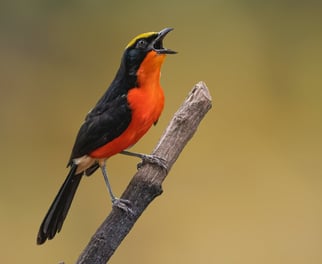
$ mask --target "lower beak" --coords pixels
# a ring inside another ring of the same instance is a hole
[[[177,52],[167,48],[163,47],[163,40],[168,33],[174,29],[172,28],[165,28],[159,32],[157,37],[152,44],[153,45],[152,48],[153,50],[160,54],[176,54]]]

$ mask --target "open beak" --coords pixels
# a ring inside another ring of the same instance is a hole
[[[158,33],[158,34],[157,38],[153,41],[152,46],[153,44],[152,48],[153,50],[160,54],[176,54],[177,52],[167,48],[163,47],[163,40],[168,33],[174,29],[172,28],[166,28],[162,30]]]

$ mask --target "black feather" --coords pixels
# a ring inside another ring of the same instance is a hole
[[[128,126],[131,120],[131,111],[128,105],[127,101],[126,96],[119,96],[110,102],[99,104],[88,114],[78,133],[72,152],[70,160],[81,157],[90,153],[96,149],[106,144],[111,141],[115,138],[122,134],[122,133]]]
[[[67,177],[60,189],[52,204],[49,209],[40,227],[37,238],[37,244],[42,244],[48,239],[52,239],[61,229],[73,199],[78,186],[82,177],[82,173],[76,174],[77,165],[73,164]]]

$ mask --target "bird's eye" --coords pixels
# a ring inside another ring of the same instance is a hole
[[[143,39],[142,39],[138,41],[136,47],[142,49],[146,48],[147,46],[147,41]]]

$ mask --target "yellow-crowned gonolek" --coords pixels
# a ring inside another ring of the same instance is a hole
[[[127,46],[124,52],[119,69],[112,83],[93,109],[87,115],[78,133],[68,164],[70,171],[48,211],[40,227],[37,238],[37,244],[42,244],[48,239],[52,239],[61,229],[80,181],[84,175],[91,175],[100,167],[105,180],[112,200],[113,205],[125,210],[131,210],[129,201],[116,198],[113,194],[106,174],[105,162],[108,158],[118,153],[137,156],[144,160],[161,161],[155,156],[132,153],[124,150],[135,144],[148,130],[151,126],[157,122],[164,106],[164,94],[160,84],[160,72],[161,66],[167,54],[175,54],[172,50],[164,48],[163,39],[173,28],[166,28],[158,32],[150,32],[141,34],[134,38]]]

